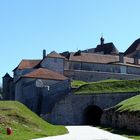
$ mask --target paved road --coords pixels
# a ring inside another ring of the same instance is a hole
[[[66,126],[67,130],[68,128],[69,134],[61,135],[61,136],[45,137],[47,138],[33,139],[36,140],[130,140],[130,139],[123,137],[119,135],[113,134],[109,132],[99,129],[95,127],[87,126]]]

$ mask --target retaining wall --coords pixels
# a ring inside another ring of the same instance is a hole
[[[111,94],[109,93],[107,94],[102,94],[84,95],[78,95],[70,94],[64,97],[63,99],[56,103],[51,113],[52,114],[46,114],[44,117],[45,119],[51,123],[55,124],[68,125],[80,125],[84,124],[84,113],[87,107],[94,105],[95,105],[102,109],[103,110],[111,107],[126,99],[136,95],[139,93],[115,93]]]
[[[108,79],[114,79],[129,80],[136,79],[140,79],[140,75],[125,74],[117,73],[101,72],[92,71],[76,70],[65,70],[64,73],[64,75],[74,80],[80,80],[90,82],[103,80]]]

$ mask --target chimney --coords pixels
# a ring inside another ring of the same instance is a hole
[[[43,58],[47,57],[46,56],[46,50],[44,48],[43,53]]]
[[[100,45],[104,45],[104,38],[102,36],[100,39]]]
[[[120,63],[124,63],[124,54],[123,53],[119,53],[119,61]]]

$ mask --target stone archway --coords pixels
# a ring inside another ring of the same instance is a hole
[[[90,105],[92,106],[88,106],[84,111],[84,124],[87,125],[94,125],[95,126],[100,125],[100,122],[103,111],[101,108],[95,105]]]

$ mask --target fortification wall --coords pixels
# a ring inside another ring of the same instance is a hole
[[[140,133],[140,115],[139,117],[140,112],[125,112],[127,111],[123,112],[116,112],[115,109],[107,109],[106,111],[105,109],[101,119],[101,124],[117,128],[125,129],[136,132]]]
[[[129,74],[133,74],[140,75],[140,67],[127,67],[127,73]]]
[[[23,103],[24,104],[33,111],[40,115],[40,114],[44,114],[50,112],[51,112],[52,109],[57,101],[58,101],[65,95],[69,93],[70,89],[70,82],[69,80],[59,81],[53,80],[49,80],[37,79],[37,80],[33,78],[22,78],[16,83],[15,96],[15,100],[17,100]]]
[[[92,71],[101,72],[116,73],[127,74],[140,75],[140,67],[136,66],[135,67],[130,65],[127,65],[123,64],[125,65],[115,64],[109,64],[93,63],[80,62],[76,61],[78,62],[74,61],[67,61],[67,63],[65,63],[65,69],[76,70]]]
[[[15,88],[15,100],[16,100],[24,104],[33,111],[36,112],[37,112],[38,96],[38,91],[35,85],[35,79],[31,78],[23,78],[21,79],[16,83]]]
[[[65,95],[67,95],[70,91],[70,84],[69,80],[59,81],[53,81],[53,85],[52,82],[52,80],[48,81],[48,79],[45,85],[49,85],[50,84],[49,90],[46,86],[46,88],[40,88],[40,92],[42,93],[42,97],[40,98],[42,98],[40,104],[41,102],[41,114],[46,114],[46,112],[51,112],[51,111],[55,104],[57,102]],[[51,85],[50,83],[51,81]]]
[[[66,96],[65,97],[55,104],[55,106],[52,111],[51,114],[46,114],[46,116],[44,116],[45,119],[51,123],[55,124],[72,125],[80,125],[84,124],[84,115],[86,108],[90,106],[95,105],[99,107],[103,110],[104,109],[109,108],[117,104],[123,100],[124,100],[133,96],[137,95],[139,93],[115,93],[111,94],[102,94],[84,95],[78,95],[70,94]]]
[[[92,71],[76,70],[65,70],[64,73],[64,75],[74,80],[80,80],[90,82],[94,81],[98,81],[108,79],[114,79],[129,80],[136,79],[140,79],[140,75],[125,74],[117,73],[101,72]]]
[[[71,61],[67,63],[67,67],[66,68],[73,70],[80,70],[95,71],[109,72],[113,72],[118,73],[120,72],[120,65],[107,64],[93,63],[79,62],[78,62]]]

